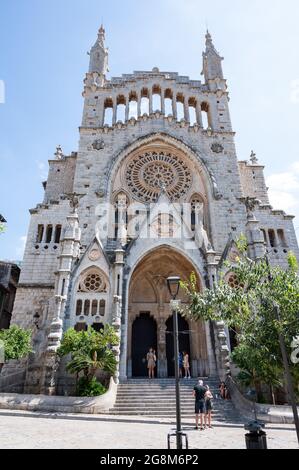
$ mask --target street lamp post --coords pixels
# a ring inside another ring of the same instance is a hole
[[[279,341],[283,362],[288,393],[290,399],[294,417],[294,421],[296,429],[297,437],[299,443],[299,421],[298,412],[295,394],[294,389],[293,381],[290,370],[287,352],[285,341],[283,335],[279,332]],[[273,276],[272,276],[268,254],[266,254],[266,260],[268,268],[268,278],[271,283],[273,280]],[[279,307],[275,302],[274,307],[275,316],[277,320],[280,321],[280,314]]]
[[[175,374],[176,396],[176,435],[177,449],[180,450],[182,449],[182,432],[181,421],[180,398],[180,386],[179,363],[179,343],[178,320],[178,305],[176,299],[179,291],[180,285],[180,277],[170,277],[166,279],[169,292],[171,296],[172,300],[171,304],[173,313],[173,324],[174,346],[174,356]]]

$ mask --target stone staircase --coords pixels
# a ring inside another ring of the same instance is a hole
[[[124,415],[129,416],[133,415],[164,418],[175,418],[176,409],[175,392],[175,379],[156,379],[152,380],[144,379],[129,379],[120,383],[118,387],[116,402],[110,413],[116,415]],[[211,378],[209,379],[203,379],[205,385],[209,385],[214,397],[213,404],[214,409],[213,414],[213,420],[219,422],[240,423],[244,422],[242,418],[230,400],[222,400],[219,395],[218,387],[219,383],[218,379]],[[181,408],[182,419],[194,418],[194,399],[192,393],[197,381],[196,379],[181,379],[180,384]]]

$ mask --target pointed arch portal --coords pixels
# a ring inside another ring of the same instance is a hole
[[[147,375],[147,366],[146,357],[148,352],[151,347],[156,351],[157,347],[157,324],[153,317],[151,317],[149,312],[141,312],[139,317],[135,319],[132,325],[132,374],[134,377],[145,376]]]
[[[170,298],[166,281],[167,277],[178,274],[182,280],[187,280],[192,272],[196,273],[196,269],[190,260],[170,246],[162,246],[146,254],[133,271],[129,287],[128,320],[127,377],[138,377],[147,375],[146,364],[144,360],[149,348],[153,347],[156,351],[157,361],[157,368],[156,373],[158,377],[170,377],[174,376],[173,361],[173,355],[172,314],[170,304]],[[204,322],[193,322],[180,317],[179,327],[184,332],[180,336],[180,349],[189,353],[191,367],[193,375],[206,375],[208,371],[208,363],[205,327]],[[188,300],[182,288],[179,294],[179,298],[183,304],[187,304]],[[198,275],[198,288],[201,289],[201,283]]]

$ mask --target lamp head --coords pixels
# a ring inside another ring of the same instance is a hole
[[[172,276],[167,278],[167,284],[170,295],[171,296],[173,300],[175,300],[178,294],[180,286],[180,277],[176,276]]]

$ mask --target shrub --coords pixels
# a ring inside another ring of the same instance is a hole
[[[105,387],[100,383],[99,383],[95,377],[94,377],[90,380],[86,377],[84,376],[79,379],[77,386],[77,395],[81,397],[93,397],[103,395],[107,391]]]

